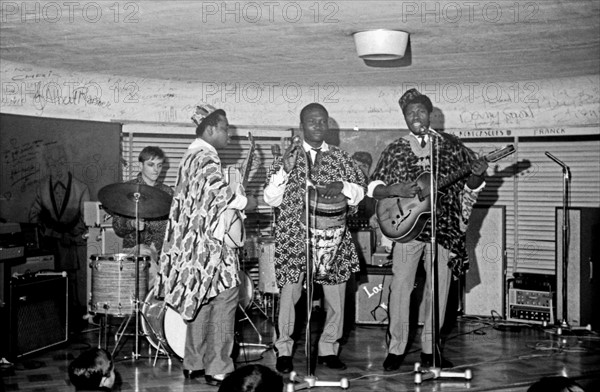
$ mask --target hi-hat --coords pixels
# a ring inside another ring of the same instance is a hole
[[[168,215],[170,209],[172,197],[167,193],[157,188],[142,184],[130,183],[116,183],[105,186],[99,191],[98,196],[101,203],[109,210],[118,214],[130,217],[135,218],[136,204],[136,197],[138,201],[138,216],[141,218],[158,218]]]

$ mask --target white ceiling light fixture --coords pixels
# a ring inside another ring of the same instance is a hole
[[[409,33],[401,30],[379,29],[374,30],[369,30],[353,33],[355,43],[358,56],[365,60],[385,61],[386,60],[397,60],[404,57],[408,42],[409,37]]]

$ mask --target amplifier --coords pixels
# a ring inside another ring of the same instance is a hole
[[[351,230],[350,232],[356,247],[359,260],[361,263],[370,264],[373,250],[373,231],[369,229],[365,230]]]
[[[97,201],[88,201],[84,203],[84,221],[86,226],[91,227],[95,227],[102,226],[108,224],[109,226],[112,222],[112,216],[106,211],[101,203]]]
[[[20,275],[30,273],[35,273],[41,271],[54,271],[55,267],[55,263],[54,256],[50,254],[46,255],[43,255],[27,257],[24,259],[24,263],[14,264],[11,268],[11,276],[16,275],[14,274]]]
[[[509,291],[509,300],[507,316],[507,320],[519,322],[523,322],[539,324],[546,322],[550,324],[554,324],[554,310],[553,297],[554,293],[550,291],[537,291],[511,288]]]
[[[355,299],[355,322],[358,324],[388,324],[388,310],[389,288],[392,278],[391,268],[387,267],[367,267],[367,274],[362,276],[357,282],[358,286]]]
[[[36,276],[11,280],[9,318],[9,332],[10,340],[8,344],[10,356],[19,357],[68,341],[68,281],[66,273],[59,275],[53,275],[47,276]]]

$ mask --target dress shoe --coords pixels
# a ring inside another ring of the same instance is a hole
[[[281,356],[277,358],[276,364],[276,368],[279,372],[284,373],[288,373],[292,371],[293,369],[293,364],[292,357],[290,356]]]
[[[433,365],[433,354],[431,354],[421,353],[421,367],[428,368],[432,367]],[[446,368],[450,368],[454,367],[453,363],[448,360],[439,354],[436,358],[436,363],[437,367]]]
[[[205,371],[203,370],[190,370],[192,371],[185,369],[183,371],[184,378],[189,379],[194,379],[205,375]]]
[[[215,386],[220,386],[222,382],[228,374],[217,374],[215,375],[205,375],[205,380],[208,385]]]
[[[342,370],[346,369],[347,367],[339,358],[338,356],[334,355],[329,355],[327,356],[318,356],[318,364],[324,364],[331,369]]]
[[[403,354],[400,355],[389,353],[383,363],[384,370],[389,371],[393,371],[398,370],[402,363],[404,359],[405,355]]]

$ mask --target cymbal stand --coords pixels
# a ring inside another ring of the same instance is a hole
[[[292,371],[290,375],[291,384],[286,385],[286,392],[311,388],[321,386],[338,386],[343,389],[348,389],[349,383],[348,378],[343,378],[339,381],[327,381],[319,380],[314,375],[312,371],[311,360],[312,348],[311,340],[310,325],[312,310],[313,284],[313,255],[311,243],[310,224],[310,194],[309,189],[313,188],[315,198],[318,197],[316,186],[311,182],[310,175],[309,156],[303,147],[299,147],[304,154],[306,167],[305,196],[304,203],[305,209],[305,215],[304,219],[306,231],[305,240],[305,253],[306,283],[306,312],[307,316],[305,332],[306,368],[306,375],[300,383],[295,384],[296,372]]]
[[[419,361],[414,364],[414,384],[421,384],[423,381],[441,378],[459,378],[471,380],[473,375],[471,369],[466,369],[462,372],[442,370],[440,362],[438,365],[438,353],[440,354],[439,359],[441,363],[441,354],[439,334],[439,301],[438,294],[439,290],[438,279],[438,255],[436,234],[437,230],[437,183],[436,179],[439,174],[440,163],[438,158],[434,159],[434,152],[440,150],[435,147],[435,138],[439,135],[427,132],[430,136],[429,148],[431,172],[429,188],[430,190],[430,218],[431,222],[430,249],[430,258],[431,262],[430,271],[430,283],[431,310],[432,326],[431,330],[432,336],[432,344],[433,348],[432,353],[433,366],[429,369],[423,370]]]
[[[135,315],[135,341],[134,350],[131,357],[136,360],[140,357],[139,350],[139,323],[140,319],[139,317],[141,310],[139,306],[139,258],[140,254],[139,237],[139,203],[141,196],[141,192],[134,192],[133,194],[135,206],[135,226],[136,236],[135,259],[134,261],[135,265],[135,288],[133,301],[134,305],[133,313],[129,315],[127,321],[119,327],[119,329],[115,335],[116,339],[115,346],[111,354],[114,358],[115,353],[131,319],[132,316]]]

